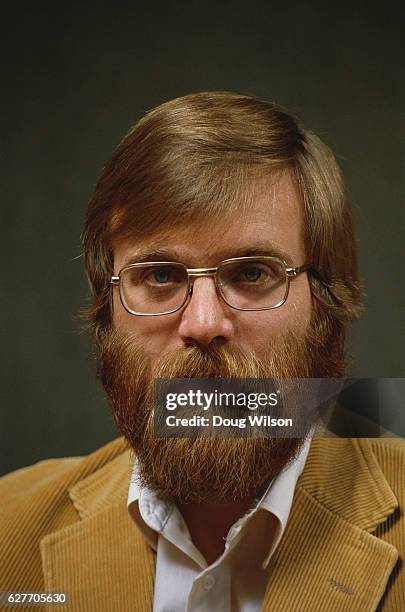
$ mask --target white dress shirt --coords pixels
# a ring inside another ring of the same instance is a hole
[[[260,612],[269,576],[269,561],[281,539],[287,523],[297,480],[303,470],[310,446],[311,436],[308,437],[297,458],[272,481],[261,499],[240,519],[232,526],[227,535],[223,554],[210,566],[192,541],[187,525],[175,504],[162,502],[153,491],[139,485],[138,464],[134,464],[128,496],[128,507],[131,516],[151,546],[157,553],[153,612]]]

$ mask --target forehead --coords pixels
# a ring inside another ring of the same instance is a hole
[[[298,189],[289,172],[285,169],[276,179],[267,177],[257,178],[248,186],[249,197],[244,199],[243,205],[236,205],[233,212],[227,211],[222,218],[196,220],[189,223],[177,224],[154,233],[142,239],[127,239],[114,244],[114,272],[131,263],[142,260],[173,260],[180,261],[191,267],[201,267],[214,265],[226,258],[251,254],[271,254],[278,255],[288,263],[298,265],[305,262],[303,215],[303,203]]]

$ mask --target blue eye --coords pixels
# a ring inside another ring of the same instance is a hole
[[[157,283],[161,284],[169,282],[171,278],[171,273],[170,269],[166,268],[158,268],[153,271],[153,278]]]
[[[245,269],[243,273],[245,277],[246,280],[250,282],[255,282],[259,280],[261,278],[262,274],[262,270],[256,267],[252,267]]]

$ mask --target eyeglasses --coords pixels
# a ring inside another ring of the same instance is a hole
[[[207,268],[187,268],[184,264],[176,262],[145,262],[131,264],[122,268],[116,276],[111,276],[110,283],[119,287],[121,303],[129,314],[143,316],[156,316],[174,313],[181,309],[191,297],[195,278],[214,276],[218,294],[228,306],[236,310],[249,311],[271,310],[282,306],[287,300],[291,280],[312,268],[309,264],[291,268],[281,259],[271,256],[231,258],[220,262],[217,267]]]

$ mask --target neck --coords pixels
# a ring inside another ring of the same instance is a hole
[[[185,504],[178,504],[178,507],[188,527],[193,542],[209,564],[213,563],[223,552],[225,547],[225,539],[232,525],[248,511],[256,497],[233,502],[225,503],[206,502]]]

